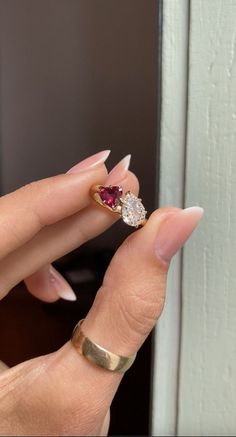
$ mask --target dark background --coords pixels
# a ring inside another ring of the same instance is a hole
[[[126,154],[132,153],[131,168],[137,175],[141,183],[141,196],[148,211],[154,210],[158,190],[157,183],[159,126],[158,119],[160,67],[160,32],[161,2],[152,0],[3,0],[0,2],[1,30],[1,85],[0,92],[1,110],[0,114],[1,192],[4,194],[30,181],[67,171],[73,165],[90,154],[106,148],[109,143],[112,152],[107,165],[111,167]],[[74,288],[78,296],[78,301],[74,303],[59,301],[53,305],[40,302],[28,294],[21,283],[0,304],[0,358],[11,366],[23,360],[53,351],[67,341],[75,324],[88,311],[106,268],[116,248],[130,231],[120,221],[103,235],[55,263]],[[135,364],[125,376],[112,407],[110,434],[134,435],[148,434],[151,370],[151,338],[149,337],[139,353]]]

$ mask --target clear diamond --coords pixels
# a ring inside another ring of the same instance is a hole
[[[146,211],[144,207],[141,202],[141,199],[137,198],[133,193],[128,192],[122,200],[123,205],[122,206],[122,210],[121,212],[124,222],[131,226],[138,227],[146,217]]]

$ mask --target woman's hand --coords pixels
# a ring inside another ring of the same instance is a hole
[[[91,202],[89,195],[90,187],[94,184],[119,184],[138,195],[138,181],[134,174],[128,171],[128,157],[121,161],[108,176],[104,162],[108,153],[102,152],[78,164],[69,173],[30,184],[0,199],[0,259],[0,298],[4,297],[23,278],[30,292],[41,299],[50,302],[62,297],[73,299],[73,292],[65,280],[52,267],[50,263],[102,232],[117,220],[117,216]],[[132,233],[121,246],[115,255],[106,273],[103,283],[83,324],[83,331],[93,341],[118,354],[128,356],[137,352],[159,317],[163,308],[165,296],[166,275],[171,258],[191,234],[202,215],[202,208],[195,207],[184,210],[168,208],[155,211],[143,228]],[[27,361],[11,369],[0,369],[0,435],[106,435],[109,424],[109,408],[123,375],[97,367],[76,352],[73,345],[69,342],[52,354]]]

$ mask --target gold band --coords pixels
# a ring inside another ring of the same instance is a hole
[[[87,359],[98,366],[110,371],[123,373],[127,371],[131,366],[136,358],[136,354],[132,355],[134,356],[127,357],[115,354],[109,351],[97,344],[93,342],[87,337],[84,334],[81,328],[82,320],[75,326],[73,333],[71,341],[76,350]]]

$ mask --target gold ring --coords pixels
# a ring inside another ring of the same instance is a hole
[[[94,185],[91,189],[91,195],[94,200],[100,205],[106,208],[111,211],[120,215],[124,222],[130,226],[138,228],[140,226],[144,226],[147,221],[146,216],[147,212],[142,204],[142,200],[129,191],[128,190],[123,197],[123,188],[120,186],[111,186]]]
[[[127,371],[131,366],[136,358],[136,354],[129,357],[121,356],[107,350],[96,343],[92,342],[88,337],[86,337],[81,328],[81,326],[83,319],[75,326],[72,336],[71,340],[73,345],[78,352],[87,359],[98,366],[110,371],[123,373]]]

